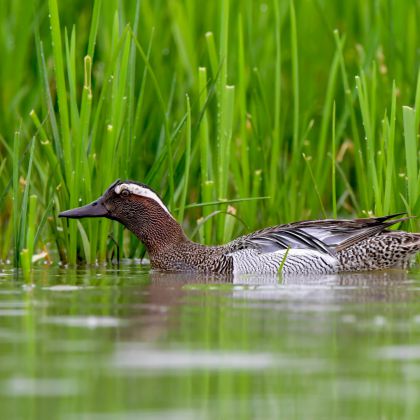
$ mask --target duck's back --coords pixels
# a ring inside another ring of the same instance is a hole
[[[268,228],[238,238],[226,246],[233,261],[233,273],[256,273],[265,272],[276,273],[282,265],[282,272],[288,274],[316,274],[331,273],[339,271],[351,271],[381,269],[393,267],[405,267],[411,255],[420,251],[420,234],[413,234],[401,231],[388,231],[387,228],[396,223],[407,219],[389,220],[398,215],[376,218],[344,220],[329,219],[297,222]]]

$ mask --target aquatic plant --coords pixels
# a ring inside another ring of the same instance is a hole
[[[105,219],[71,222],[56,219],[59,211],[87,203],[99,195],[115,178],[133,178],[153,185],[190,233],[198,234],[205,243],[226,241],[245,230],[300,219],[330,216],[380,215],[400,211],[419,215],[419,173],[420,71],[416,50],[420,11],[417,1],[350,2],[343,4],[316,1],[294,2],[217,1],[206,4],[205,14],[196,2],[119,1],[70,3],[31,1],[18,0],[0,9],[0,21],[7,30],[0,38],[3,61],[0,71],[0,93],[3,111],[0,115],[0,259],[29,268],[33,257],[73,264],[103,262],[118,250],[127,257],[143,255],[144,250],[133,237]],[[413,220],[407,228],[418,229],[420,224]]]

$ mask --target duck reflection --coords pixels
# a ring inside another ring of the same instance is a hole
[[[149,290],[151,301],[170,306],[177,305],[185,299],[195,291],[203,291],[203,287],[207,292],[220,293],[235,298],[248,299],[254,301],[258,300],[283,301],[283,303],[300,301],[305,304],[316,302],[317,305],[328,304],[342,304],[343,302],[364,303],[380,301],[406,301],[411,299],[410,289],[413,285],[413,281],[406,270],[395,270],[368,272],[341,273],[325,275],[298,276],[260,275],[238,275],[220,276],[210,275],[206,276],[186,273],[169,273],[151,272]]]
[[[206,275],[193,273],[182,273],[174,272],[172,273],[152,271],[149,276],[152,284],[171,288],[177,285],[191,285],[195,284],[206,285],[228,284],[237,285],[262,285],[291,286],[296,285],[309,286],[320,285],[362,287],[390,286],[407,281],[407,270],[395,269],[389,270],[366,272],[353,272],[330,274],[300,275],[285,275],[281,276],[276,274],[242,274],[218,275],[210,274]]]

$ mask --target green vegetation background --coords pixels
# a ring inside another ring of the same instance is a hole
[[[142,256],[144,250],[132,236],[107,220],[66,221],[56,218],[59,211],[90,202],[101,194],[115,178],[132,178],[149,184],[158,191],[192,238],[207,243],[222,242],[251,229],[300,219],[405,212],[418,216],[420,208],[419,191],[420,54],[420,4],[417,0],[337,1],[309,0],[264,1],[242,0],[200,2],[192,0],[74,1],[13,0],[0,3],[0,103],[0,261],[11,260],[29,270],[32,258],[70,263],[104,261],[115,253],[117,243],[125,257]],[[418,230],[418,222],[412,221],[403,228]]]

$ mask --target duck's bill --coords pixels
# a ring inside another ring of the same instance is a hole
[[[80,218],[93,217],[105,217],[108,215],[108,211],[101,201],[102,200],[97,200],[89,204],[81,207],[68,210],[60,213],[58,217],[72,218],[76,219]]]

